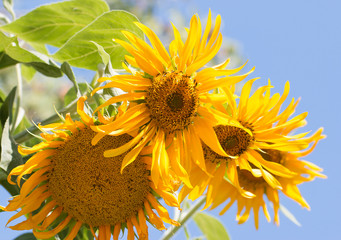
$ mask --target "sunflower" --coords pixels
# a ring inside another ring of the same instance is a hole
[[[271,219],[266,203],[263,197],[265,195],[270,202],[272,202],[274,214],[274,222],[279,226],[279,217],[278,212],[280,205],[279,190],[274,188],[264,180],[262,176],[256,177],[248,170],[237,167],[237,173],[241,187],[255,194],[255,198],[246,198],[241,195],[237,188],[228,181],[224,180],[220,182],[214,181],[209,187],[208,194],[212,194],[208,198],[213,200],[210,203],[206,204],[205,209],[211,205],[212,210],[227,200],[229,201],[221,211],[220,215],[224,214],[236,201],[238,207],[236,219],[240,225],[249,219],[250,210],[253,210],[256,230],[259,226],[259,209],[262,208],[265,216],[269,222]],[[322,178],[326,178],[326,176],[320,173],[323,170],[311,162],[299,159],[309,154],[313,150],[320,139],[325,138],[321,133],[321,129],[314,134],[314,142],[310,148],[303,151],[288,152],[270,149],[264,149],[260,153],[266,161],[280,164],[297,174],[291,178],[275,176],[275,179],[281,184],[283,193],[288,197],[295,201],[304,208],[310,209],[308,204],[301,194],[297,185],[310,181],[317,177]],[[254,167],[253,171],[260,171],[258,168]]]
[[[207,101],[221,101],[221,94],[210,93],[210,91],[222,86],[227,87],[244,79],[253,69],[246,74],[235,76],[244,66],[229,70],[225,69],[229,62],[229,59],[219,65],[203,68],[217,53],[222,43],[222,36],[219,31],[221,22],[221,17],[217,16],[213,30],[211,32],[211,13],[209,12],[208,21],[203,33],[199,17],[194,15],[191,20],[187,39],[184,43],[177,28],[173,26],[175,38],[169,45],[169,53],[153,31],[141,23],[136,23],[149,39],[151,46],[141,39],[129,32],[122,31],[130,43],[119,40],[114,40],[123,46],[132,56],[126,56],[126,61],[123,65],[129,74],[99,78],[99,82],[109,81],[104,85],[94,90],[94,92],[106,88],[119,88],[127,93],[110,98],[96,110],[98,110],[120,101],[129,101],[131,105],[122,117],[106,125],[92,127],[93,130],[99,132],[99,137],[94,138],[93,145],[105,134],[116,135],[133,131],[140,131],[138,135],[122,149],[112,149],[105,152],[106,157],[114,156],[125,150],[131,149],[123,163],[121,171],[132,162],[145,145],[149,144],[153,154],[151,169],[152,180],[157,184],[161,179],[165,183],[169,182],[169,169],[173,169],[175,173],[186,185],[191,186],[188,180],[188,173],[193,165],[197,165],[205,171],[205,163],[202,150],[202,141],[221,155],[227,156],[220,146],[213,128],[216,122],[229,121],[223,118],[213,109],[208,109],[204,106]]]
[[[223,156],[212,150],[208,145],[203,144],[203,150],[205,158],[206,170],[206,175],[202,169],[197,167],[193,168],[190,174],[190,178],[193,188],[186,186],[182,187],[178,200],[182,201],[188,194],[190,199],[194,200],[204,193],[207,187],[218,183],[225,178],[238,189],[239,193],[244,197],[249,198],[255,197],[255,194],[239,184],[239,180],[240,174],[238,174],[239,169],[245,170],[255,177],[264,179],[273,189],[282,190],[283,186],[275,176],[286,178],[294,178],[297,174],[285,166],[275,161],[267,161],[263,153],[269,151],[276,151],[293,152],[308,148],[311,142],[316,141],[320,136],[321,130],[309,137],[304,137],[309,133],[303,133],[295,135],[290,135],[293,131],[306,124],[305,118],[308,113],[303,113],[290,119],[289,118],[294,112],[298,102],[293,99],[286,109],[280,113],[280,109],[288,94],[290,86],[287,81],[282,95],[277,93],[271,96],[270,91],[272,87],[270,81],[268,85],[260,87],[250,96],[251,87],[256,79],[251,79],[243,86],[238,105],[231,88],[221,88],[226,94],[226,102],[222,104],[213,103],[212,106],[222,114],[229,115],[234,121],[230,120],[227,123],[214,126],[214,130],[221,146],[228,156]],[[207,204],[210,204],[214,199],[209,197],[217,193],[208,193]],[[217,188],[208,189],[208,191],[212,191]]]
[[[26,163],[13,169],[8,177],[10,183],[15,184],[12,180],[16,176],[16,182],[21,189],[19,195],[14,197],[3,210],[12,211],[21,210],[9,219],[8,223],[24,215],[28,219],[9,228],[16,230],[27,230],[32,229],[35,236],[39,239],[49,239],[67,228],[68,232],[66,239],[74,239],[82,226],[89,228],[96,239],[109,240],[113,234],[113,239],[118,239],[121,229],[128,228],[127,239],[134,239],[134,227],[140,239],[148,239],[147,220],[158,229],[165,229],[164,222],[176,225],[179,224],[170,218],[166,209],[159,203],[154,194],[164,199],[168,205],[179,207],[178,203],[167,187],[160,184],[156,187],[150,177],[151,157],[139,157],[120,174],[120,168],[125,154],[109,158],[103,158],[103,152],[112,146],[119,147],[130,141],[133,137],[127,134],[123,134],[119,136],[104,136],[95,147],[91,145],[91,140],[96,134],[91,128],[95,123],[84,111],[84,105],[85,97],[81,97],[78,102],[77,109],[82,121],[73,121],[68,113],[63,123],[56,123],[39,127],[44,131],[41,135],[44,141],[30,148],[19,147],[19,151],[23,154],[34,154]],[[100,115],[99,119],[102,124],[111,121]],[[27,181],[23,178],[29,174],[31,174]]]

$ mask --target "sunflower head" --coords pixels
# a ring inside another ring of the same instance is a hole
[[[128,239],[134,239],[134,226],[136,232],[141,239],[146,239],[148,235],[146,220],[159,229],[165,229],[164,222],[178,225],[178,223],[170,219],[166,209],[155,198],[154,193],[164,199],[166,203],[172,206],[179,206],[175,198],[167,187],[160,185],[156,187],[150,180],[151,158],[138,156],[134,162],[120,172],[122,162],[126,154],[123,154],[108,158],[104,157],[104,152],[111,147],[118,148],[132,140],[132,136],[128,134],[123,134],[119,136],[103,136],[95,146],[90,143],[97,134],[91,128],[95,123],[83,110],[85,98],[81,97],[78,103],[78,112],[81,117],[81,121],[73,121],[68,113],[63,123],[56,123],[39,127],[44,131],[41,135],[45,140],[31,148],[18,147],[22,154],[34,154],[26,163],[13,169],[8,179],[12,184],[12,177],[17,176],[16,181],[19,187],[24,175],[31,174],[21,187],[20,194],[14,197],[4,209],[6,211],[12,211],[22,208],[19,212],[9,219],[8,223],[19,217],[24,215],[28,216],[26,220],[10,228],[17,230],[32,229],[36,237],[42,239],[47,239],[52,237],[65,229],[68,229],[67,239],[74,239],[81,227],[89,228],[97,239],[106,240],[112,235],[116,240],[124,227],[128,229]],[[101,116],[102,123],[110,120]]]
[[[192,168],[197,165],[205,171],[204,153],[202,147],[202,142],[224,157],[229,156],[220,146],[213,128],[219,122],[228,121],[229,116],[221,117],[220,113],[206,106],[207,103],[216,102],[221,102],[221,94],[210,91],[222,87],[228,88],[247,77],[253,70],[243,75],[236,75],[244,66],[234,69],[226,69],[229,59],[222,63],[214,66],[206,66],[216,55],[222,43],[222,36],[220,32],[221,19],[218,14],[213,27],[210,11],[206,25],[203,29],[199,18],[196,14],[192,17],[186,40],[183,41],[177,28],[173,25],[174,35],[174,40],[170,43],[168,52],[153,31],[141,23],[135,23],[145,34],[151,44],[129,32],[122,31],[128,41],[115,40],[131,54],[126,56],[123,65],[128,73],[109,77],[100,78],[98,82],[106,82],[104,86],[96,88],[94,92],[107,88],[119,88],[127,93],[109,99],[95,111],[115,103],[124,101],[128,102],[127,111],[114,121],[104,125],[92,127],[93,130],[103,135],[108,134],[113,136],[131,132],[137,132],[137,136],[124,147],[106,151],[105,156],[112,156],[130,150],[122,165],[122,170],[133,161],[145,145],[152,149],[152,162],[151,174],[153,182],[158,185],[159,180],[170,186],[169,172],[170,168],[187,186],[191,186],[188,175]],[[248,140],[240,133],[240,138],[227,140],[226,146],[230,148],[231,154],[237,154],[242,151],[236,148],[245,148]]]
[[[305,114],[289,119],[290,115],[292,115],[297,104],[294,100],[283,112],[279,113],[285,96],[275,95],[272,99],[266,91],[266,86],[256,90],[249,100],[245,98],[245,87],[243,88],[239,106],[233,101],[228,102],[230,107],[235,110],[232,114],[252,134],[247,149],[235,159],[230,159],[229,165],[219,164],[212,173],[213,177],[208,182],[207,200],[205,208],[211,206],[212,210],[227,200],[229,201],[220,213],[223,214],[236,202],[238,206],[237,219],[238,223],[244,223],[249,217],[250,211],[253,210],[256,229],[259,225],[258,221],[259,209],[262,208],[267,220],[271,220],[264,196],[272,203],[274,212],[274,222],[279,225],[279,218],[278,211],[280,207],[279,193],[283,192],[286,196],[292,199],[305,208],[310,209],[308,204],[299,191],[298,185],[312,180],[317,177],[326,178],[321,172],[321,168],[307,161],[300,159],[313,151],[319,141],[325,137],[322,133],[323,129],[320,129],[307,138],[307,133],[293,135],[289,133],[305,124]],[[288,87],[287,83],[284,95],[287,95]],[[219,139],[220,143],[224,147],[224,140]],[[253,194],[246,197],[245,193]]]

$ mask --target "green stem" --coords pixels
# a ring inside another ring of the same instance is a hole
[[[17,100],[15,112],[14,116],[13,121],[11,132],[13,133],[15,129],[16,124],[18,120],[18,117],[21,105],[22,91],[22,83],[21,68],[20,64],[16,64],[16,68],[17,82]]]
[[[14,140],[18,143],[20,144],[32,138],[32,134],[37,134],[41,131],[35,126],[32,126],[26,130],[21,132],[14,136]],[[61,114],[68,113],[70,112],[71,114],[75,112],[76,112],[77,100],[75,100],[72,102],[67,106],[59,111],[57,111]],[[41,124],[44,125],[57,122],[61,120],[58,114],[55,114],[50,117],[42,121]]]
[[[206,200],[206,196],[204,196],[199,200],[193,205],[192,205],[190,209],[182,215],[178,221],[181,225],[179,226],[171,226],[164,234],[162,238],[162,240],[167,240],[171,239],[178,230],[192,217],[205,202]]]

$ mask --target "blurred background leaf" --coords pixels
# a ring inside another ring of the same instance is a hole
[[[225,240],[229,240],[230,238],[228,233],[221,221],[217,218],[209,214],[201,212],[197,212],[193,217],[193,219],[207,240],[220,240],[224,239]]]

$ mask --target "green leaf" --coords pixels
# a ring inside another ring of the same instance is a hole
[[[10,57],[3,51],[1,52],[0,53],[0,69],[8,67],[14,65],[18,63],[17,61]]]
[[[69,91],[65,94],[64,99],[64,105],[65,107],[78,98],[77,93],[74,87],[73,87],[68,90]],[[79,90],[80,96],[85,94],[86,93],[90,91],[89,87],[87,83],[78,83],[77,86]]]
[[[4,51],[6,48],[7,47],[15,40],[15,37],[9,37],[4,34],[5,33],[0,32],[0,51]]]
[[[113,69],[111,64],[110,55],[105,51],[103,47],[95,42],[91,41],[97,47],[98,51],[99,54],[101,58],[103,63],[104,63],[106,67],[105,68],[105,73],[110,75],[111,76],[115,74],[114,70]]]
[[[13,168],[22,164],[23,164],[22,156],[19,153],[17,149],[17,145],[14,140],[10,133],[9,120],[10,119],[7,119],[5,124],[3,130],[1,138],[1,155],[0,168],[1,168],[9,174]]]
[[[4,126],[2,133],[1,140],[1,147],[0,170],[0,184],[13,196],[17,195],[19,194],[19,190],[18,186],[9,184],[7,181],[7,176],[11,171],[15,167],[20,165],[23,164],[23,160],[21,155],[19,154],[17,149],[17,145],[14,140],[10,134],[9,119],[7,119]]]
[[[280,207],[279,210],[291,221],[295,224],[300,227],[301,225],[300,223],[296,218],[286,207],[281,204],[280,203]]]
[[[68,40],[52,57],[57,61],[62,62],[66,61],[73,66],[93,70],[97,70],[97,65],[103,62],[98,49],[94,42],[103,47],[103,50],[109,54],[112,66],[116,69],[121,69],[124,56],[129,53],[120,45],[114,42],[112,39],[117,39],[126,40],[121,31],[124,30],[130,31],[141,38],[144,36],[142,31],[133,23],[139,20],[133,15],[124,11],[111,11],[103,14]]]
[[[37,50],[36,51],[45,55],[49,55],[49,53],[45,45],[45,44],[38,43],[32,42],[28,43],[33,47],[33,49]]]
[[[70,65],[66,62],[65,62],[61,65],[61,69],[63,73],[65,73],[68,78],[76,85],[76,82],[75,77]]]
[[[36,72],[36,70],[32,67],[31,66],[22,64],[21,67],[21,73],[24,78],[27,82],[31,81]]]
[[[16,91],[16,87],[14,87],[8,95],[5,100],[0,109],[0,117],[1,125],[4,126],[7,119],[8,119],[10,124],[12,121],[12,113],[13,105],[15,97]]]
[[[23,117],[18,125],[12,135],[15,135],[23,131],[27,131],[25,130],[33,125],[32,124],[25,115],[24,117],[23,115]]]
[[[89,230],[86,226],[82,226],[82,227],[78,233],[75,239],[78,240],[93,240],[94,238],[92,234],[90,228]]]
[[[225,240],[229,240],[230,238],[227,231],[224,226],[220,221],[219,219],[208,214],[201,212],[197,212],[193,217],[193,219],[202,232],[205,236],[207,240],[219,240],[223,239]]]
[[[3,103],[6,98],[6,96],[4,92],[0,89],[0,103]],[[1,108],[1,104],[0,106]]]
[[[107,4],[104,0],[73,0],[71,1],[67,1],[41,6],[9,24],[0,27],[3,30],[14,34],[26,41],[47,44],[58,47],[62,46],[68,39],[103,13],[109,11],[109,8]]]
[[[46,76],[56,78],[58,78],[62,76],[62,74],[61,70],[50,62],[47,64],[43,62],[31,62],[26,64],[29,66],[31,66],[39,72]]]
[[[14,239],[15,240],[36,240],[36,239],[33,233],[26,233],[24,234],[23,234]]]
[[[73,72],[71,66],[66,62],[64,62],[61,66],[61,68],[62,72],[66,74],[66,75],[71,81],[74,85],[77,98],[81,96],[81,94],[77,83]]]
[[[1,167],[0,170],[0,182],[3,181],[5,181],[6,180],[8,175],[5,170],[4,171]]]
[[[8,56],[19,63],[23,63],[29,66],[31,66],[38,71],[47,76],[52,77],[61,77],[62,73],[60,69],[53,62],[49,60],[46,62],[39,57],[32,53],[24,49],[19,46],[16,40],[16,38],[12,38],[5,35],[4,33],[0,32],[0,51],[1,51],[5,52]]]
[[[103,63],[106,65],[110,62],[110,55],[106,52],[102,46],[93,41],[89,41],[92,42],[97,47],[98,51],[99,54],[101,58]]]

